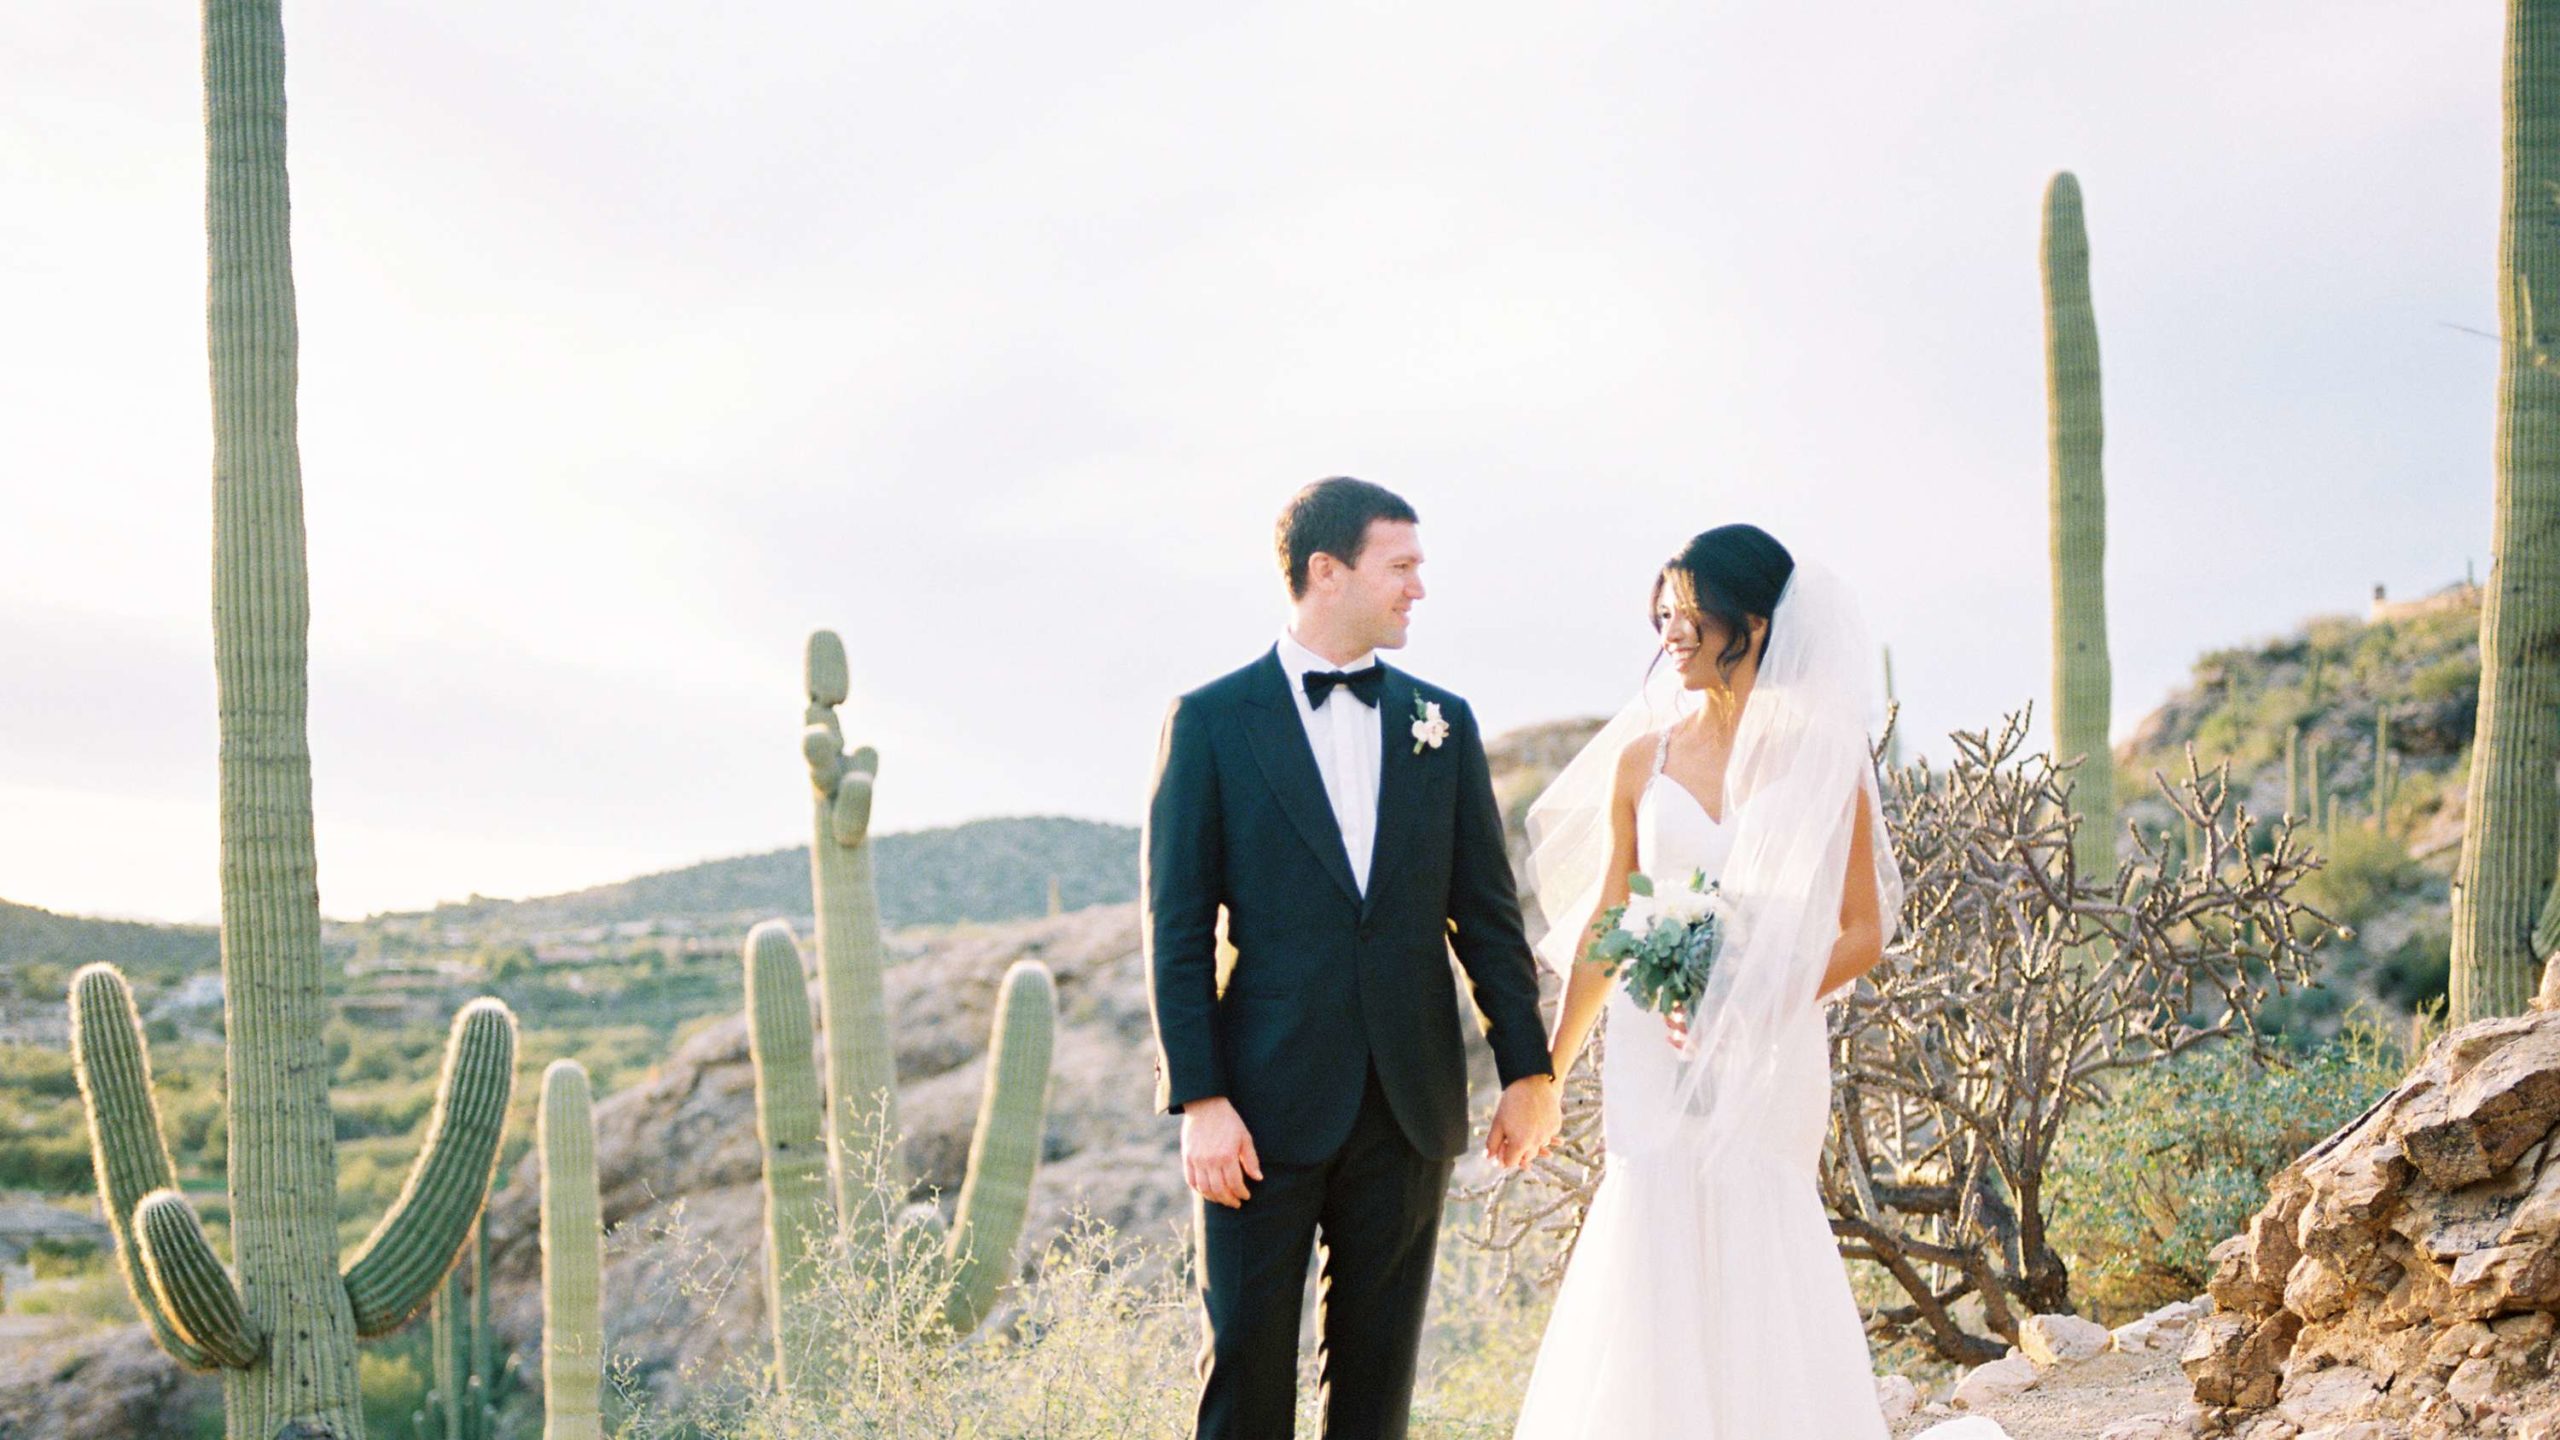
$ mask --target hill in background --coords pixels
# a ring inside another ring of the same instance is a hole
[[[2155,837],[2180,827],[2154,776],[2183,777],[2190,747],[2204,770],[2227,765],[2235,793],[2261,821],[2277,822],[2291,809],[2303,839],[2323,860],[2304,887],[2304,898],[2353,932],[2326,945],[2321,986],[2277,1008],[2276,1023],[2325,1031],[2359,1000],[2393,1011],[2424,1007],[2445,993],[2450,947],[2450,878],[2460,852],[2480,672],[2478,591],[2466,583],[2410,603],[2376,607],[2367,617],[2324,616],[2263,644],[2213,651],[2197,660],[2190,679],[2117,747],[2116,764],[2124,820]],[[2319,773],[2317,816],[2310,775],[2315,746]],[[2377,785],[2384,753],[2397,782]],[[2293,784],[2286,782],[2288,742],[2296,755]]]
[[[1128,826],[1059,817],[987,819],[947,828],[881,835],[873,841],[883,922],[889,928],[1033,918],[1047,913],[1053,879],[1064,911],[1134,899],[1138,880],[1138,830]],[[808,848],[804,846],[708,861],[603,886],[514,902],[479,898],[365,923],[420,917],[476,923],[498,922],[526,932],[618,925],[682,916],[771,915],[804,916],[812,913]]]

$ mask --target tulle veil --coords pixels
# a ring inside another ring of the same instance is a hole
[[[1726,774],[1724,819],[1733,843],[1719,880],[1735,915],[1683,1047],[1677,1105],[1707,1117],[1700,1163],[1712,1168],[1732,1140],[1775,1103],[1775,1086],[1805,1082],[1777,1062],[1786,1022],[1812,1007],[1835,943],[1856,805],[1869,809],[1880,914],[1890,941],[1903,886],[1884,824],[1869,727],[1881,719],[1878,655],[1847,586],[1826,568],[1799,560],[1773,612],[1768,642],[1741,716]],[[1527,818],[1530,884],[1547,927],[1537,953],[1558,972],[1567,972],[1596,913],[1610,853],[1609,806],[1618,757],[1630,742],[1686,714],[1676,676],[1663,665],[1534,802]]]

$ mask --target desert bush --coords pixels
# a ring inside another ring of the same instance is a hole
[[[2351,1120],[2398,1080],[2407,1063],[2406,1041],[2378,1021],[2361,1020],[2308,1055],[2292,1056],[2230,1043],[2199,1048],[2130,1074],[2105,1103],[2087,1109],[2062,1139],[2051,1168],[2054,1243],[2071,1264],[2074,1299],[2111,1324],[2201,1292],[2210,1276],[2209,1251],[2242,1228],[2265,1200],[2267,1181],[2310,1146]]]
[[[1092,1219],[1078,1219],[1050,1243],[977,1333],[955,1342],[940,1309],[950,1278],[935,1224],[919,1209],[901,1222],[887,1272],[835,1238],[816,1260],[815,1305],[829,1379],[788,1394],[776,1385],[762,1345],[749,1360],[712,1372],[681,1374],[672,1388],[629,1356],[608,1358],[608,1402],[623,1417],[612,1432],[624,1440],[833,1440],[841,1437],[1003,1436],[1011,1440],[1112,1440],[1189,1435],[1193,1423],[1200,1321],[1192,1254],[1184,1243],[1135,1241]],[[1418,1440],[1497,1440],[1510,1434],[1543,1327],[1547,1296],[1503,1261],[1460,1238],[1471,1220],[1461,1199],[1445,1226],[1415,1393],[1411,1433]],[[669,1247],[667,1271],[705,1299],[740,1280],[734,1265],[679,1220],[636,1243]],[[1320,1430],[1313,1345],[1302,1350],[1299,1431]]]
[[[2299,888],[2303,899],[2340,924],[2352,927],[2367,923],[2421,883],[2423,873],[2401,841],[2365,823],[2340,823],[2320,841],[2321,865],[2304,879]]]
[[[2309,979],[2313,945],[2332,925],[2292,895],[2311,862],[2289,822],[2272,827],[2261,849],[2223,771],[2201,772],[2190,757],[2183,783],[2154,782],[2191,840],[2171,851],[2134,826],[2132,856],[2112,875],[2082,874],[2071,846],[2070,768],[2026,752],[2023,713],[1996,730],[1955,734],[1956,761],[1941,773],[1923,763],[1889,772],[1883,805],[1906,887],[1898,937],[1882,963],[1832,1012],[1834,1117],[1818,1179],[1842,1256],[1887,1274],[1905,1303],[1870,1303],[1867,1325],[1879,1345],[1909,1335],[1946,1361],[1972,1365],[2003,1356],[2027,1316],[2071,1308],[2070,1268],[2051,1231],[2050,1163],[2072,1121],[2132,1074],[2197,1047],[2229,1040],[2260,1049],[2259,1008]],[[1568,1089],[1568,1128],[1557,1150],[1487,1195],[1486,1245],[1570,1247],[1601,1171],[1592,1092]]]

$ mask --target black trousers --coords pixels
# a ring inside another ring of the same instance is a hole
[[[1319,1395],[1325,1440],[1400,1440],[1405,1434],[1443,1202],[1453,1163],[1416,1152],[1395,1119],[1373,1068],[1350,1135],[1335,1156],[1314,1165],[1265,1164],[1262,1182],[1247,1181],[1252,1196],[1236,1210],[1194,1198],[1205,1335],[1199,1359],[1201,1390],[1194,1434],[1202,1440],[1285,1440],[1293,1434],[1299,1324],[1309,1257],[1321,1238],[1322,1259],[1318,1282]]]

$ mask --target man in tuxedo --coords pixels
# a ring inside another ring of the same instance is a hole
[[[1383,487],[1338,477],[1303,488],[1281,513],[1275,542],[1293,603],[1289,630],[1254,662],[1178,699],[1165,724],[1143,848],[1146,952],[1163,1109],[1181,1115],[1183,1167],[1195,1201],[1205,1331],[1196,1435],[1231,1440],[1292,1434],[1299,1317],[1309,1256],[1321,1236],[1320,1394],[1327,1440],[1404,1435],[1446,1184],[1469,1130],[1463,1023],[1448,953],[1456,952],[1504,1086],[1486,1144],[1495,1161],[1517,1167],[1552,1143],[1562,1119],[1527,945],[1481,735],[1465,701],[1376,660],[1405,643],[1411,605],[1424,596],[1416,512]],[[1217,974],[1222,910],[1233,968]]]

